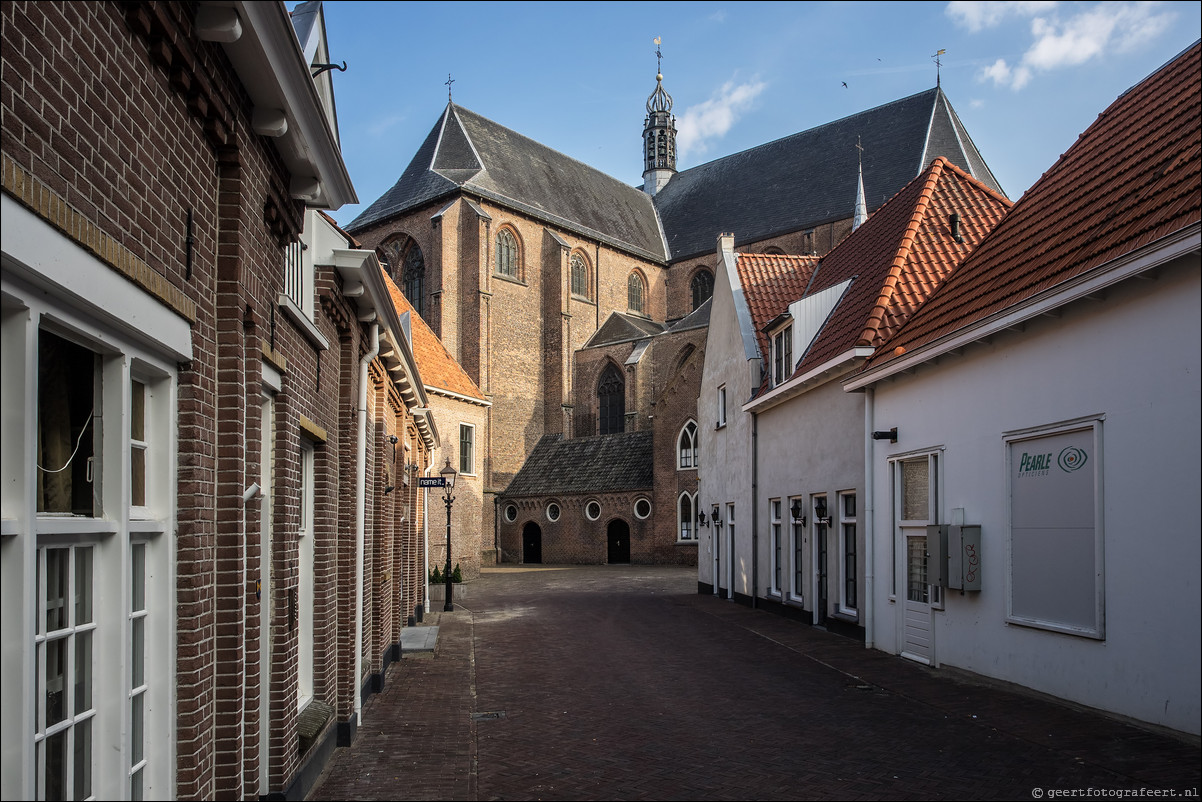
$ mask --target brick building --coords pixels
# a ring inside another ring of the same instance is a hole
[[[421,496],[397,479],[402,457],[425,470],[438,438],[424,386],[374,252],[359,250],[317,211],[357,200],[339,152],[331,83],[320,3],[301,3],[290,18],[282,3],[11,2],[0,6],[3,41],[2,203],[0,486],[0,702],[0,789],[4,798],[302,798],[336,743],[353,739],[364,695],[380,688],[386,666],[399,656],[400,628],[424,592]]]
[[[679,463],[681,439],[692,436],[704,336],[685,335],[679,325],[712,295],[716,242],[719,232],[734,231],[739,252],[824,254],[849,233],[858,200],[866,212],[874,211],[941,155],[996,190],[998,185],[939,87],[685,171],[676,171],[673,105],[659,74],[643,124],[645,184],[633,188],[453,103],[448,104],[398,182],[346,227],[367,247],[376,249],[400,287],[490,402],[483,466],[484,509],[519,499],[505,494],[545,436],[571,438],[651,431],[655,481],[647,488],[662,549],[646,553],[680,555],[674,544],[685,538],[680,509],[695,505],[696,465],[663,473]],[[502,560],[523,559],[515,550],[523,523],[501,519],[496,524]],[[590,553],[596,553],[607,536],[598,523]]]

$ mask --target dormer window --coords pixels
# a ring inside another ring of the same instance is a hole
[[[783,327],[774,334],[771,339],[772,361],[772,386],[776,387],[786,381],[792,374],[794,368],[792,350],[792,324]]]

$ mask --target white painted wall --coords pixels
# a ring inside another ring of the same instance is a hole
[[[759,357],[750,360],[735,294],[738,289],[733,254],[720,252],[718,263],[698,406],[699,508],[709,517],[714,504],[721,506],[724,523],[728,502],[736,506],[733,591],[750,596],[752,575],[751,552],[751,416],[739,410],[753,391],[751,376],[759,377]],[[698,582],[714,585],[713,569],[716,528],[712,524],[699,528]],[[726,386],[726,425],[718,429],[717,389]]]
[[[1080,301],[1064,309],[1062,318],[1044,317],[920,369],[876,384],[874,429],[899,428],[898,443],[875,443],[876,646],[897,653],[905,575],[894,553],[888,456],[937,447],[943,449],[939,521],[946,522],[952,509],[964,508],[965,523],[982,525],[983,581],[980,593],[946,592],[944,609],[934,613],[936,662],[1013,682],[1069,700],[1195,734],[1199,733],[1200,589],[1198,424],[1200,420],[1200,271],[1197,252],[1163,269],[1155,280],[1130,279],[1106,291],[1104,299]],[[1105,638],[1100,640],[1006,623],[1006,592],[1008,527],[1007,466],[1003,433],[1096,415],[1101,417],[1101,473]],[[898,578],[898,599],[890,597],[890,571]]]

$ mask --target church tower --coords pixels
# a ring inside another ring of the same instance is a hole
[[[675,119],[671,112],[673,104],[672,97],[662,88],[662,55],[658,47],[661,40],[657,37],[655,41],[657,48],[657,86],[646,103],[647,115],[643,134],[644,144],[644,177],[643,191],[653,197],[676,172],[676,132]]]

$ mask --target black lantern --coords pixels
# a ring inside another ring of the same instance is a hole
[[[715,504],[712,508],[711,516],[714,526],[719,527],[722,525],[720,517],[720,509],[719,505]]]
[[[816,523],[825,524],[829,524],[830,520],[827,513],[826,499],[823,497],[815,500],[815,509]]]
[[[806,517],[804,514],[802,504],[800,499],[794,499],[793,503],[790,509],[791,516],[794,522],[802,527],[806,527]]]
[[[705,527],[709,526],[705,513],[699,509],[697,515],[698,527]]]

